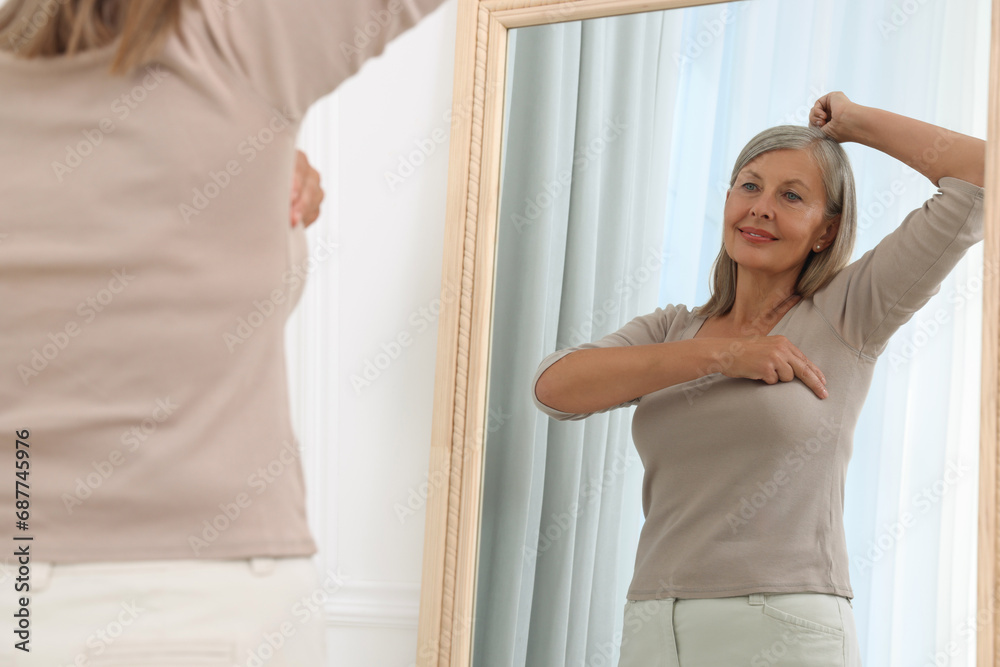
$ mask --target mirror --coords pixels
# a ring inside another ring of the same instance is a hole
[[[456,71],[455,104],[482,102],[482,134],[453,139],[446,271],[463,285],[463,299],[442,322],[431,471],[445,482],[429,501],[418,664],[614,664],[642,514],[640,500],[642,470],[630,437],[631,408],[614,410],[579,422],[554,422],[534,408],[529,394],[533,372],[544,355],[612,333],[633,318],[670,303],[701,305],[707,298],[708,273],[719,243],[722,205],[731,167],[742,145],[760,130],[779,124],[804,124],[816,96],[842,89],[856,102],[909,115],[974,136],[986,137],[990,3],[837,3],[755,0],[729,3],[662,2],[649,14],[650,3],[615,2],[612,18],[606,4],[467,3],[459,14],[459,45],[479,58]],[[996,400],[995,333],[980,350],[981,328],[994,325],[994,279],[982,266],[996,266],[988,223],[987,242],[974,247],[929,304],[898,331],[881,357],[855,435],[843,506],[855,613],[865,664],[978,664],[992,664],[995,494]],[[853,259],[872,247],[937,189],[914,171],[867,147],[846,144],[858,187],[858,234]],[[736,522],[753,520],[754,499],[731,512]],[[906,610],[906,638],[892,628]],[[982,453],[980,457],[980,381],[983,387]]]

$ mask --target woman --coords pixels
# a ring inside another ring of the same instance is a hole
[[[620,667],[664,665],[860,665],[843,524],[843,491],[853,432],[878,357],[892,334],[925,303],[970,246],[981,239],[985,142],[892,113],[855,104],[839,91],[816,100],[808,128],[785,126],[765,131],[750,141],[736,161],[724,207],[723,245],[715,264],[711,299],[693,312],[680,305],[660,309],[595,342],[554,353],[542,361],[535,376],[535,405],[556,419],[580,419],[594,413],[636,404],[632,433],[645,469],[642,495],[645,517],[626,608]],[[853,176],[841,141],[868,145],[911,165],[942,190],[871,251],[849,266],[856,223]]]
[[[7,562],[0,613],[6,620],[0,662],[22,665],[324,665],[324,604],[342,583],[334,573],[318,573],[310,558],[317,550],[307,522],[298,442],[289,415],[283,331],[310,271],[331,255],[323,239],[310,253],[302,226],[286,223],[298,129],[309,108],[437,4],[438,0],[342,2],[323,0],[244,2],[237,0],[9,0],[0,12],[0,181],[4,188],[0,233],[0,429],[11,466],[17,457],[20,486],[4,484],[0,507],[24,513],[23,525],[7,522],[7,542],[28,550]],[[298,203],[293,220],[313,206]],[[15,580],[29,567],[31,582]]]

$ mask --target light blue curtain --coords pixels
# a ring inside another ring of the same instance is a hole
[[[598,415],[583,422],[554,422],[535,408],[528,390],[540,359],[555,349],[576,345],[617,330],[638,313],[654,310],[657,300],[666,199],[661,185],[667,178],[673,98],[678,74],[662,45],[676,39],[678,25],[674,15],[634,15],[607,21],[589,21],[512,31],[509,44],[507,106],[498,235],[497,274],[489,380],[489,411],[496,419],[488,425],[473,660],[478,667],[545,665],[612,665],[616,660],[625,594],[632,572],[639,528],[641,468],[630,438],[631,410]]]
[[[634,317],[669,303],[701,304],[707,299],[710,268],[720,244],[724,194],[736,155],[753,134],[776,124],[804,124],[817,96],[840,89],[858,103],[887,109],[985,138],[989,1],[943,2],[756,0],[658,13],[528,28],[511,32],[489,404],[492,414],[503,416],[488,431],[475,637],[475,665],[615,665],[624,602],[641,521],[639,468],[630,435],[631,410],[619,410],[571,423],[550,421],[531,406],[528,383],[540,359],[552,351],[602,337]],[[845,521],[864,665],[935,665],[974,665],[978,427],[982,249],[977,245],[928,305],[898,332],[881,358],[858,426],[845,495]],[[855,259],[872,247],[936,190],[921,175],[872,149],[847,144],[858,184],[859,228]],[[625,119],[626,132],[589,154],[586,147],[613,116]],[[569,169],[568,185],[555,186]]]

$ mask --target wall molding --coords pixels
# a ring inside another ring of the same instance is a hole
[[[342,585],[325,605],[327,627],[371,627],[416,630],[418,626],[420,588],[419,584],[372,581],[347,581]]]

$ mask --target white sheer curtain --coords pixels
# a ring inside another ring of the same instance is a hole
[[[680,74],[675,149],[688,168],[671,170],[666,189],[671,193],[659,303],[704,303],[708,294],[708,275],[721,238],[723,192],[739,149],[759,130],[782,123],[805,124],[808,110],[819,94],[841,89],[856,102],[897,112],[974,136],[985,137],[990,5],[984,0],[955,3],[903,3],[863,0],[818,3],[787,0],[762,0],[686,10],[680,46]],[[865,665],[974,665],[977,484],[982,247],[976,246],[942,286],[938,295],[897,333],[880,360],[857,430],[845,493],[845,520],[856,615]],[[848,144],[858,186],[859,230],[855,259],[872,247],[936,190],[925,178],[900,163],[866,147]],[[703,220],[704,227],[676,223]]]
[[[660,305],[705,303],[710,267],[720,243],[723,200],[733,162],[745,142],[766,126],[807,123],[807,110],[822,93],[841,89],[858,103],[883,108],[985,138],[989,1],[937,2],[759,0],[645,15],[523,29],[512,36],[498,258],[498,276],[489,400],[495,420],[488,435],[475,648],[477,665],[613,665],[641,516],[638,497],[641,474],[629,433],[631,410],[620,410],[572,423],[552,422],[533,409],[527,385],[538,360],[557,349],[596,339]],[[865,665],[888,665],[974,665],[978,426],[982,251],[977,245],[928,305],[897,333],[880,361],[858,426],[845,495],[845,517],[856,615]],[[872,247],[936,189],[915,171],[866,147],[848,144],[858,185],[859,229],[855,258]],[[591,156],[580,158],[609,118],[629,117],[627,131]],[[639,272],[646,256],[663,258],[658,271]],[[615,460],[630,462],[623,473],[614,469]]]

